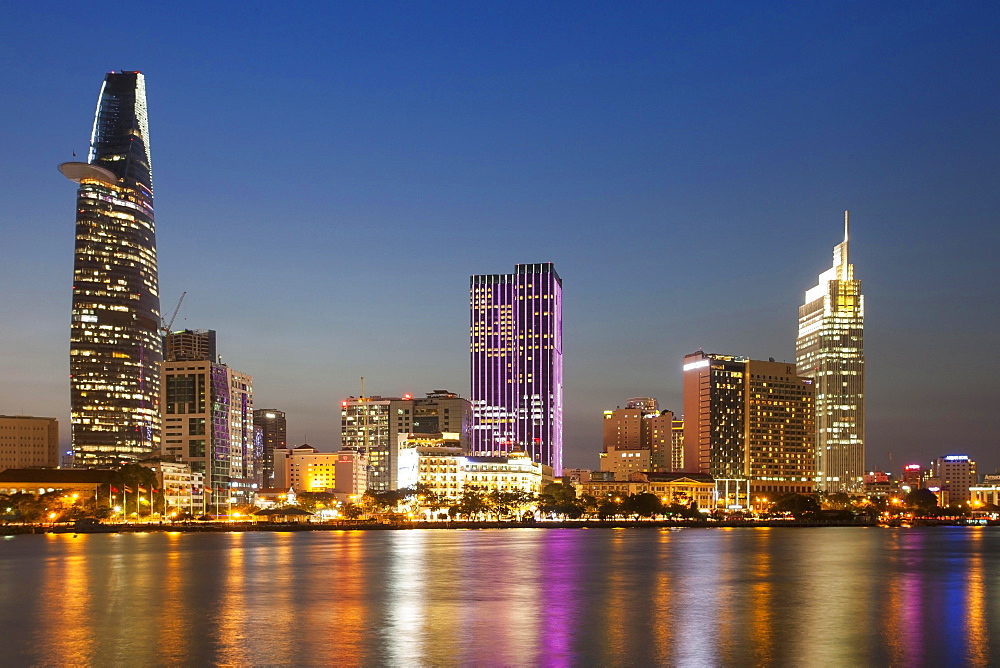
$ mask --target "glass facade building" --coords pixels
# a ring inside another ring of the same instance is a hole
[[[562,282],[552,263],[516,264],[514,274],[473,275],[470,282],[470,327],[471,399],[473,412],[472,451],[478,455],[499,455],[520,450],[541,464],[553,467],[556,476],[561,474],[563,446]]]
[[[279,449],[285,449],[287,445],[287,425],[285,412],[274,409],[255,409],[253,415],[254,426],[260,430],[262,442],[261,447],[262,451],[261,482],[264,488],[273,488],[275,483],[274,468],[274,450]]]
[[[60,165],[60,172],[78,184],[70,352],[71,428],[75,465],[85,467],[111,465],[157,453],[160,448],[160,422],[159,407],[162,348],[150,154],[144,77],[140,72],[107,73],[98,100],[87,163],[71,162]]]
[[[844,240],[834,248],[833,266],[820,275],[817,284],[806,292],[804,305],[800,306],[796,356],[798,375],[814,379],[816,395],[816,453],[817,487],[821,492],[860,491],[865,471],[865,413],[864,409],[865,365],[863,342],[864,298],[861,292],[861,281],[854,278],[854,270],[848,259],[849,213],[845,212]]]
[[[713,354],[700,351],[685,356],[683,365],[685,414],[683,423],[686,470],[710,474],[721,483],[729,480],[731,485],[719,484],[719,494],[728,506],[745,506],[749,501],[748,492],[771,496],[787,492],[805,493],[813,491],[815,486],[815,395],[813,379],[798,376],[795,365],[783,362],[753,360],[740,356]]]

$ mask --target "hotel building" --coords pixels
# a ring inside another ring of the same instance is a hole
[[[437,443],[427,442],[416,447],[417,459],[417,481],[449,506],[457,503],[466,489],[471,487],[483,492],[498,491],[521,491],[533,494],[539,493],[545,481],[543,466],[533,461],[524,453],[512,453],[508,456],[477,456],[464,454],[459,448],[448,446],[444,441]]]
[[[64,176],[79,184],[77,194],[70,353],[71,432],[75,466],[81,467],[109,466],[146,457],[159,451],[161,426],[159,410],[162,350],[151,166],[144,77],[140,72],[107,73],[99,95],[87,162],[68,162],[58,166]]]
[[[471,398],[473,414],[472,451],[478,455],[502,455],[522,450],[534,461],[553,468],[556,475],[561,475],[563,446],[562,281],[551,263],[516,264],[514,274],[472,275],[470,282],[470,342]]]
[[[854,278],[854,270],[848,259],[849,212],[845,212],[844,240],[834,248],[833,265],[819,276],[817,284],[806,292],[804,304],[798,308],[799,322],[796,349],[798,375],[814,379],[816,396],[816,454],[817,488],[821,491],[856,491],[860,489],[865,469],[865,414],[864,410],[865,366],[863,343],[864,298],[861,292],[861,281]]]
[[[815,459],[814,392],[812,379],[798,377],[794,365],[728,355],[708,354],[700,351],[685,356],[683,369],[684,385],[685,470],[710,474],[720,483],[720,491],[730,480],[730,490],[739,490],[734,502],[726,505],[747,505],[746,495],[813,491],[815,487]]]

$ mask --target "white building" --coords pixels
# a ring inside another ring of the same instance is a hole
[[[151,469],[157,475],[157,483],[164,496],[164,508],[155,508],[154,512],[166,513],[166,517],[170,517],[172,512],[187,513],[194,516],[198,516],[206,512],[204,492],[204,474],[200,472],[193,472],[189,463],[159,460],[138,461],[138,463]]]

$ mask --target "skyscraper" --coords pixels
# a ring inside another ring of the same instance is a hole
[[[865,367],[863,344],[864,299],[861,290],[861,281],[854,278],[854,270],[848,259],[849,212],[845,212],[843,242],[834,247],[832,267],[820,274],[817,285],[806,291],[804,304],[799,307],[799,323],[796,351],[798,375],[815,379],[816,397],[816,450],[817,490],[833,492],[860,489],[865,471],[865,430],[864,407]]]
[[[262,442],[262,465],[261,475],[263,488],[273,488],[275,483],[274,470],[274,450],[283,449],[287,447],[287,425],[285,412],[273,409],[255,409],[253,414],[254,426],[261,430]]]
[[[140,72],[108,73],[101,88],[92,132],[88,162],[65,162],[58,167],[67,178],[78,183],[70,353],[71,427],[76,466],[112,465],[158,452],[160,443],[159,399],[162,352],[151,168],[144,77]]]
[[[562,464],[563,381],[562,374],[562,281],[551,263],[516,265],[514,274],[473,275],[470,282],[470,326],[471,396],[473,411],[472,449],[474,454],[493,455],[522,450],[535,461],[553,467],[555,475],[560,475]]]

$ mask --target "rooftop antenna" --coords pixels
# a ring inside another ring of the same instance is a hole
[[[363,400],[365,397],[365,379],[362,375],[360,378],[361,382],[361,389],[360,398]]]

